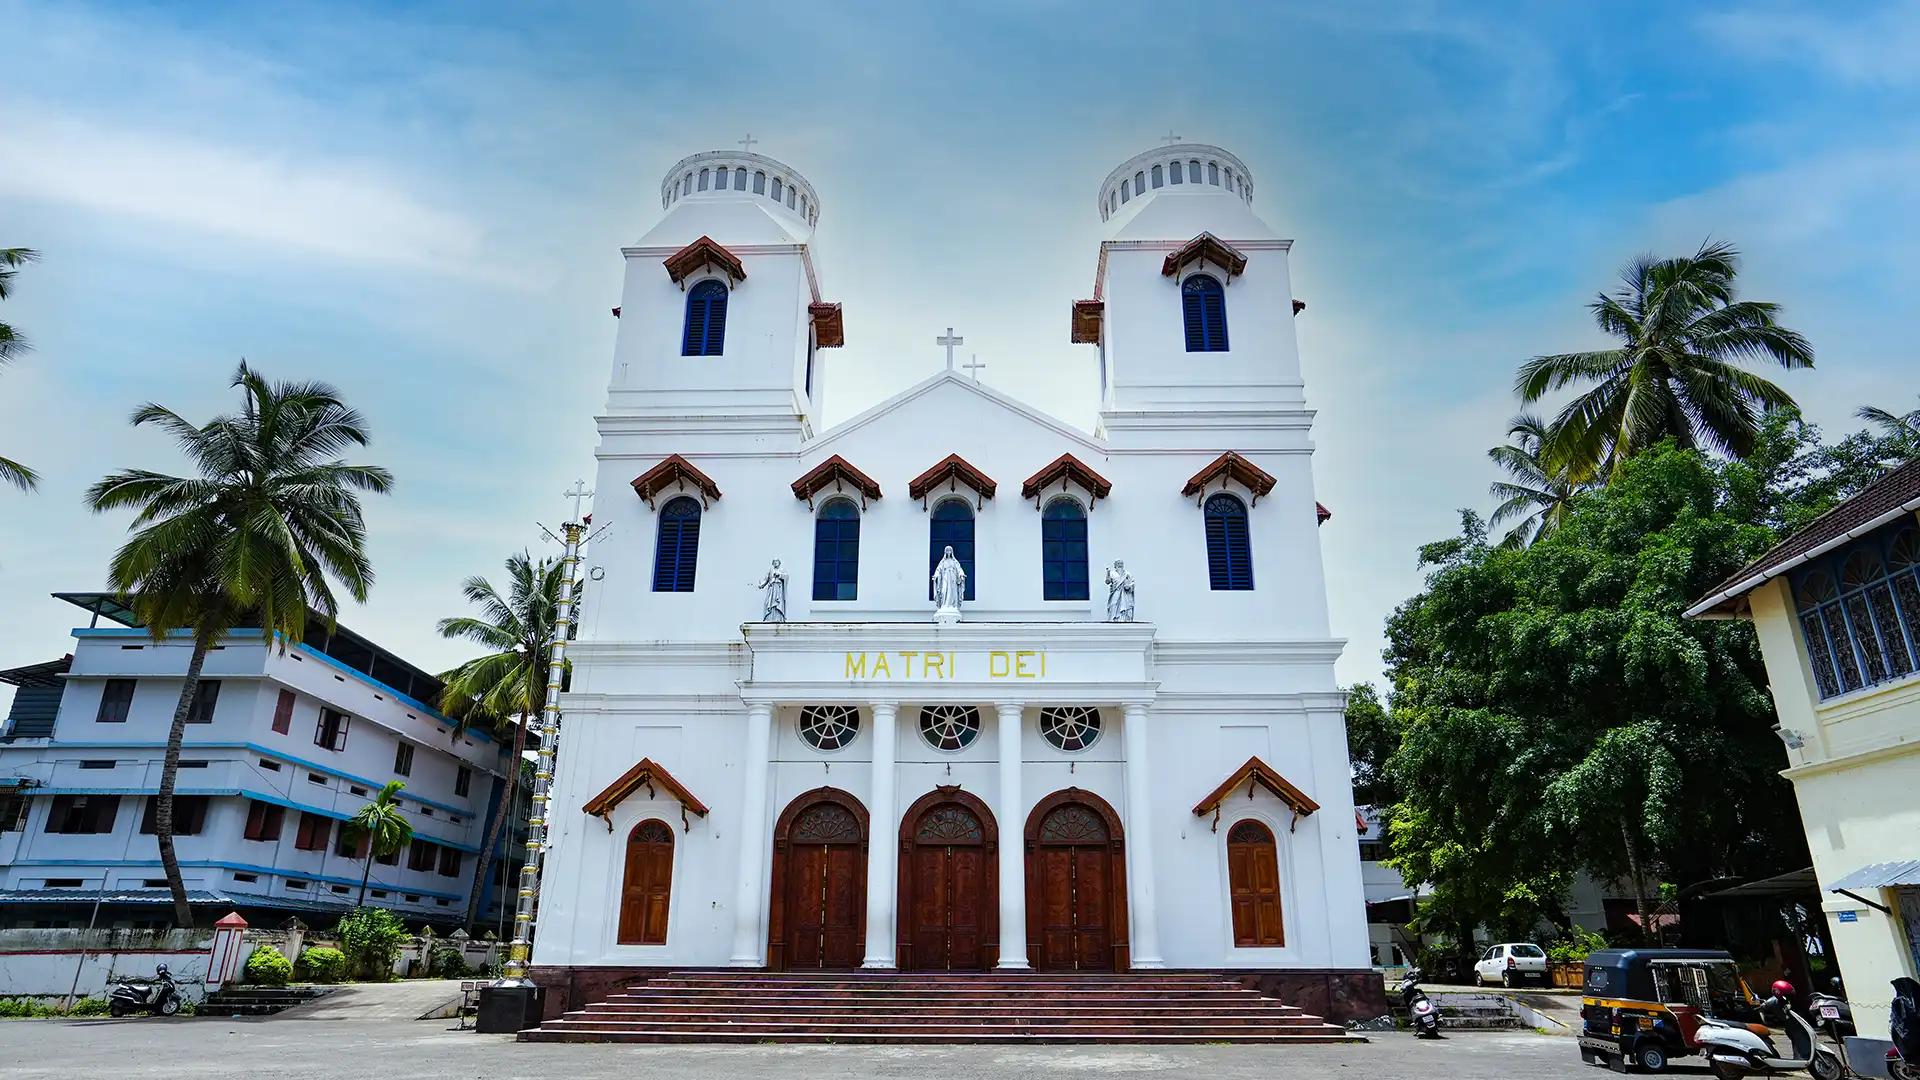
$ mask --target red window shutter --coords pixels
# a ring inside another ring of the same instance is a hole
[[[290,728],[290,722],[295,702],[295,695],[291,690],[281,689],[279,693],[271,729],[276,733],[283,734],[289,733]]]

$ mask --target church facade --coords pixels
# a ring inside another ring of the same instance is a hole
[[[1096,208],[1106,226],[1091,297],[1061,304],[1101,383],[1099,427],[1082,432],[951,368],[829,428],[818,419],[846,325],[810,253],[821,198],[798,172],[763,154],[712,151],[685,158],[662,183],[663,219],[630,248],[598,458],[593,543],[554,782],[534,950],[534,977],[575,997],[644,969],[715,967],[918,971],[1211,969],[1267,973],[1278,987],[1365,983],[1369,957],[1354,811],[1322,569],[1310,426],[1293,324],[1288,242],[1254,214],[1248,168],[1220,147],[1182,143],[1139,154],[1101,184]]]

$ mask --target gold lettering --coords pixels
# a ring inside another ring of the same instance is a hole
[[[1001,651],[993,651],[989,653],[990,663],[990,678],[1004,678],[1010,674],[1011,658],[1007,652]]]
[[[1028,670],[1028,659],[1036,655],[1033,651],[1023,650],[1015,652],[1015,675],[1019,678],[1032,678],[1036,677],[1034,672]]]
[[[1045,679],[1046,673],[1046,663],[1047,653],[1043,650],[1039,652],[1040,664],[1040,676]]]
[[[956,654],[952,653],[947,653],[947,678],[951,679],[957,677],[957,661]]]
[[[903,658],[903,669],[902,678],[913,679],[913,659],[921,655],[918,651],[902,651],[898,654]]]
[[[847,652],[845,656],[845,679],[866,679],[866,658],[864,653]]]
[[[945,678],[944,669],[944,654],[930,651],[923,656],[923,675],[927,678]]]
[[[892,678],[886,653],[877,653],[873,655],[874,669],[874,678]]]

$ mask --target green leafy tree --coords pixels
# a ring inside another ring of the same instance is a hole
[[[1399,744],[1399,733],[1372,683],[1363,682],[1349,688],[1345,716],[1346,732],[1355,803],[1385,808],[1394,801],[1393,789],[1386,773],[1387,763]]]
[[[1857,411],[1856,416],[1880,428],[1882,438],[1902,451],[1898,456],[1907,457],[1920,453],[1920,407],[1900,415],[1872,406],[1864,406]]]
[[[1550,392],[1576,384],[1591,384],[1557,415],[1548,434],[1544,457],[1576,482],[1610,474],[1623,460],[1669,438],[1682,448],[1706,447],[1738,458],[1752,452],[1764,412],[1793,405],[1787,391],[1741,366],[1744,361],[1769,360],[1788,370],[1812,367],[1813,349],[1799,333],[1778,324],[1778,304],[1738,299],[1735,286],[1740,256],[1730,244],[1709,241],[1691,256],[1662,259],[1642,255],[1623,270],[1624,287],[1596,299],[1590,307],[1600,330],[1621,339],[1617,348],[1535,356],[1520,367],[1515,392],[1530,405]]]
[[[367,850],[364,856],[363,877],[356,906],[364,907],[371,869],[375,858],[393,855],[412,838],[414,829],[402,810],[398,795],[405,786],[404,781],[394,780],[386,783],[378,794],[361,806],[343,827],[351,839],[366,841]]]
[[[535,560],[524,550],[507,558],[508,590],[503,597],[485,577],[470,577],[460,586],[465,600],[479,609],[479,615],[441,619],[437,628],[443,636],[477,643],[490,651],[442,675],[444,707],[462,726],[485,723],[498,737],[511,727],[511,763],[516,772],[522,759],[529,716],[543,708],[550,675],[550,652],[563,577],[558,560]],[[471,933],[500,833],[518,788],[514,785],[496,807],[477,858],[466,921]]]
[[[28,248],[0,248],[0,301],[11,296],[13,279],[20,267],[39,258],[38,252]],[[26,466],[0,455],[0,481],[25,491],[32,490],[37,484],[37,474]],[[4,367],[32,347],[9,323],[0,320],[0,367]]]
[[[392,476],[382,467],[344,463],[339,454],[369,442],[366,423],[329,385],[315,382],[269,382],[242,361],[230,384],[242,393],[242,410],[196,426],[168,408],[150,403],[133,412],[134,426],[156,425],[172,436],[194,469],[184,477],[137,469],[111,474],[90,487],[85,498],[94,512],[134,509],[133,534],[110,561],[109,580],[157,642],[177,628],[191,632],[192,648],[164,753],[155,817],[157,840],[179,927],[193,923],[173,843],[173,797],[183,736],[207,652],[231,629],[257,626],[273,636],[282,650],[302,640],[312,611],[331,622],[338,610],[332,583],[336,579],[355,600],[364,600],[372,581],[359,493],[390,491]]]
[[[1545,424],[1536,414],[1522,413],[1509,422],[1509,444],[1489,449],[1488,456],[1511,476],[1510,480],[1493,482],[1488,491],[1499,502],[1489,520],[1491,528],[1514,522],[1502,542],[1510,546],[1525,546],[1559,526],[1581,486],[1568,479],[1564,470],[1549,465],[1541,456],[1549,433]]]
[[[401,920],[392,913],[382,908],[358,907],[341,918],[336,933],[355,977],[373,981],[388,981],[392,979],[394,962],[411,937]]]

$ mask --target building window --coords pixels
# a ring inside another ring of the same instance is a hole
[[[1156,189],[1160,188],[1164,186],[1164,166],[1157,164],[1152,167],[1151,173],[1152,177],[1152,187]]]
[[[304,811],[300,816],[296,832],[296,849],[303,851],[322,851],[326,849],[331,831],[331,820],[321,815]]]
[[[250,801],[248,817],[243,834],[244,839],[255,841],[277,841],[281,836],[285,809],[277,805],[256,801]]]
[[[784,190],[783,181],[777,177],[772,180],[771,197],[775,202],[781,202],[784,196]]]
[[[1242,948],[1279,947],[1285,944],[1276,843],[1271,830],[1258,820],[1244,820],[1233,826],[1228,835],[1228,862],[1234,945]]]
[[[1144,195],[1146,188],[1145,171],[1137,171],[1134,176],[1133,181],[1133,189],[1136,196]]]
[[[295,694],[290,690],[283,689],[279,691],[272,723],[272,731],[279,734],[287,734],[290,729],[290,722],[296,698]]]
[[[738,191],[745,191],[747,187],[748,173],[744,168],[737,168],[735,172],[733,188]]]
[[[794,209],[796,204],[796,189],[790,185],[787,190],[786,197],[786,204],[789,209]]]
[[[1215,591],[1241,591],[1254,589],[1247,512],[1243,503],[1232,494],[1220,493],[1207,498],[1204,508],[1206,540],[1211,589]]]
[[[1171,163],[1170,170],[1170,182],[1173,184],[1181,184],[1184,180],[1182,164],[1178,161]]]
[[[697,190],[703,192],[709,189],[711,177],[711,169],[703,167],[698,173]]]
[[[64,795],[54,797],[46,823],[45,832],[57,834],[105,834],[113,831],[120,796],[108,795]]]
[[[1220,168],[1218,164],[1214,162],[1208,162],[1208,183],[1213,186],[1220,186],[1221,182],[1220,172]]]
[[[201,680],[196,685],[195,692],[190,705],[187,722],[191,724],[211,724],[222,684],[216,680]]]
[[[400,848],[396,848],[392,850],[384,853],[376,853],[373,860],[380,865],[389,866],[394,866],[398,864]]]
[[[467,797],[470,792],[472,774],[471,769],[465,766],[457,766],[454,788],[455,797]]]
[[[316,727],[314,741],[315,745],[334,751],[343,751],[347,739],[349,724],[349,716],[334,709],[322,708]]]
[[[1191,183],[1201,183],[1201,165],[1198,160],[1188,161],[1188,178]]]
[[[716,190],[725,190],[729,185],[729,169],[725,166],[719,166],[716,170],[716,177],[714,186]]]
[[[30,798],[13,791],[0,792],[0,832],[18,831],[23,828],[30,805]]]
[[[209,801],[208,796],[180,795],[176,794],[173,800],[172,829],[174,836],[188,836],[199,835],[204,827]],[[146,798],[140,829],[141,834],[157,835],[157,813],[160,800],[157,796]]]
[[[717,356],[723,353],[729,290],[725,282],[710,277],[693,286],[688,293],[682,351],[683,356]]]
[[[940,562],[946,548],[950,545],[965,574],[964,600],[973,601],[976,595],[977,576],[975,570],[975,523],[972,509],[965,499],[949,498],[937,504],[932,513],[930,523],[930,555],[928,569],[928,599],[933,600],[931,574]]]
[[[1819,560],[1791,582],[1799,619],[1820,699],[1907,677],[1920,670],[1920,529],[1906,527],[1891,536],[1870,535]]]
[[[699,502],[688,496],[679,496],[668,502],[662,509],[659,522],[653,583],[653,592],[690,592],[694,589],[701,510]]]
[[[755,194],[764,194],[766,191],[766,186],[768,178],[764,171],[756,171],[753,175],[753,185],[752,189]]]
[[[1102,729],[1101,718],[1098,709],[1082,706],[1043,708],[1040,714],[1040,730],[1047,743],[1064,752],[1074,753],[1087,749],[1097,741]]]
[[[1129,202],[1131,197],[1131,180],[1124,178],[1120,190],[1120,197],[1122,205]]]
[[[457,877],[460,873],[463,857],[463,853],[455,848],[443,846],[438,851],[438,872],[440,876]]]
[[[128,718],[134,692],[137,682],[131,679],[109,679],[105,684],[96,717],[96,722],[105,723],[124,723]]]
[[[674,838],[672,828],[663,821],[652,819],[642,822],[633,829],[628,839],[618,929],[618,943],[634,945],[664,945],[666,941],[670,899]]]
[[[398,744],[393,770],[398,776],[410,776],[414,755],[414,748],[412,744],[403,741]]]
[[[1182,294],[1186,352],[1228,351],[1227,325],[1224,310],[1224,290],[1218,280],[1207,274],[1195,274],[1182,284]]]
[[[822,507],[816,520],[813,586],[813,599],[819,601],[849,601],[857,599],[860,515],[852,500],[839,498],[829,501]]]
[[[1089,589],[1086,514],[1077,501],[1067,497],[1057,497],[1045,506],[1042,523],[1043,561],[1043,594],[1045,600],[1085,600],[1089,598]]]
[[[845,705],[807,706],[802,710],[798,728],[801,739],[811,747],[820,751],[835,751],[851,743],[857,735],[860,720],[857,708]]]
[[[409,846],[407,869],[414,871],[431,871],[436,867],[437,845],[427,841],[416,839]]]
[[[920,730],[925,741],[935,749],[945,752],[958,752],[974,742],[980,731],[981,723],[978,709],[971,706],[951,705],[924,706],[921,711]]]
[[[370,841],[370,836],[351,827],[350,823],[343,822],[337,833],[334,850],[336,855],[362,861],[366,858]]]

